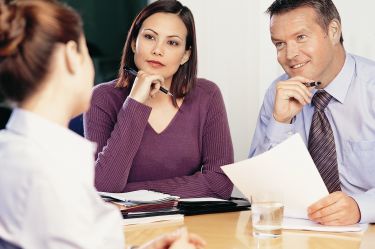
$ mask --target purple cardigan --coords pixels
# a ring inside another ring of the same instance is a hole
[[[84,114],[84,127],[85,137],[97,144],[95,175],[95,186],[99,191],[116,192],[132,191],[142,189],[149,189],[183,197],[210,197],[229,198],[234,186],[221,169],[220,166],[233,163],[233,148],[223,99],[219,88],[213,83],[204,79],[198,79],[196,86],[185,98],[179,110],[168,126],[159,134],[149,125],[148,119],[151,112],[151,108],[128,97],[129,90],[125,88],[115,88],[115,81],[101,84],[94,88],[91,106],[88,112]]]

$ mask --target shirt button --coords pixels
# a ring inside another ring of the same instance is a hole
[[[293,134],[292,130],[291,132],[290,130],[287,134],[288,136],[292,136]]]

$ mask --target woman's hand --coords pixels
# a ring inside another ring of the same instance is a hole
[[[138,249],[195,249],[204,248],[205,244],[206,244],[204,240],[197,235],[193,234],[189,234],[185,228],[182,229],[180,229],[175,232],[164,235],[161,236],[151,241],[144,245],[139,247]]]
[[[164,78],[160,75],[152,75],[147,73],[143,71],[139,71],[135,80],[129,96],[130,97],[139,102],[145,104],[147,100],[151,97],[155,96],[159,91],[160,87],[164,82]]]

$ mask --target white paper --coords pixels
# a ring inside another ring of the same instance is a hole
[[[156,222],[167,221],[179,222],[184,220],[184,216],[181,214],[174,214],[172,215],[165,215],[155,216],[145,217],[133,218],[129,218],[123,219],[123,224],[125,225],[129,225],[144,224]]]
[[[171,200],[176,200],[180,198],[177,196],[171,196],[171,195],[153,191],[145,190],[136,190],[138,191],[134,191],[122,193],[118,193],[100,192],[98,193],[103,197],[110,197],[124,202],[143,203],[150,203],[161,202]]]
[[[250,200],[251,196],[258,197],[265,193],[271,193],[278,196],[282,199],[284,206],[284,215],[290,217],[303,218],[307,218],[307,209],[310,205],[329,194],[325,185],[305,145],[299,134],[295,134],[285,141],[268,151],[262,154],[252,158],[222,167],[223,170],[228,176],[237,188]]]
[[[368,224],[357,224],[345,226],[328,226],[319,224],[309,220],[304,219],[288,218],[284,217],[283,222],[283,229],[298,230],[320,231],[329,232],[361,232],[366,230],[368,226]]]

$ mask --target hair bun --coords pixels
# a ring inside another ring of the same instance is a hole
[[[2,0],[0,0],[0,56],[5,57],[13,54],[16,52],[19,45],[23,40],[25,33],[25,29],[26,23],[25,19],[22,14],[20,7],[13,3],[7,4]]]

